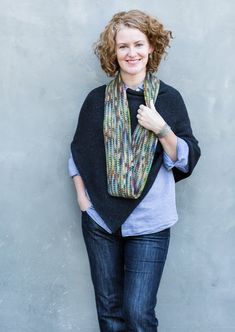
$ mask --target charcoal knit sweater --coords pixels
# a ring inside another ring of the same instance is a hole
[[[107,185],[105,151],[103,135],[103,120],[104,112],[105,84],[91,91],[86,98],[80,111],[77,128],[71,146],[71,151],[75,164],[78,169],[94,207],[98,213],[105,221],[108,227],[114,232],[118,229],[149,191],[155,179],[162,164],[163,154],[163,149],[159,140],[158,142],[154,158],[145,187],[141,195],[138,199],[131,199],[119,197],[115,197],[108,194]],[[155,106],[157,110],[172,129],[175,134],[186,141],[189,147],[188,172],[184,173],[173,167],[173,171],[175,183],[189,176],[192,172],[200,156],[200,150],[197,139],[193,136],[190,122],[185,105],[181,96],[178,91],[161,81],[158,97]],[[133,132],[137,123],[136,115],[140,104],[145,104],[143,93],[127,89],[127,96],[129,105],[131,120],[131,128]]]

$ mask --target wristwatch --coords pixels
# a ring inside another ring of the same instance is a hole
[[[171,128],[166,122],[165,124],[158,134],[155,135],[159,138],[162,138],[168,134],[170,132]]]

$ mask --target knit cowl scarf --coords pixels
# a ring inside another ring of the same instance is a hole
[[[132,135],[131,126],[130,114],[125,85],[119,73],[106,87],[105,96],[105,103],[103,127],[106,161],[107,183],[108,193],[112,196],[136,199],[139,198],[144,188],[151,168],[157,144],[157,136],[151,131],[146,129],[138,123]],[[147,72],[144,82],[144,97],[146,106],[150,107],[150,101],[156,102],[160,84],[158,79],[154,73]]]

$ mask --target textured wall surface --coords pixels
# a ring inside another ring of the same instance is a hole
[[[166,61],[162,63],[159,74],[162,80],[176,87],[184,97],[190,116],[195,135],[199,139],[202,152],[202,157],[192,177],[176,185],[179,222],[172,230],[172,240],[156,308],[161,332],[235,332],[235,260],[234,251],[235,229],[235,216],[234,133],[235,129],[234,112],[235,2],[231,0],[209,0],[201,1],[191,0],[167,1],[50,0],[0,0],[0,169],[0,332],[97,332],[98,328],[88,262],[80,226],[80,213],[76,200],[73,184],[67,173],[67,159],[69,155],[69,147],[76,125],[81,104],[90,89],[106,82],[106,78],[100,69],[91,47],[108,20],[117,11],[138,8],[156,15],[175,36]]]

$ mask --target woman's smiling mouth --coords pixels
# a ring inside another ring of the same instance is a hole
[[[134,64],[140,61],[142,59],[135,59],[133,60],[126,60],[128,63],[133,64]]]

